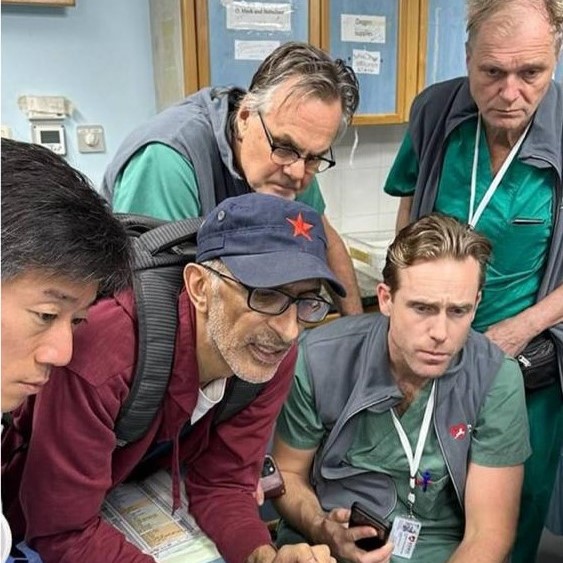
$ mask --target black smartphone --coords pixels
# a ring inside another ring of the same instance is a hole
[[[370,526],[377,530],[377,536],[364,538],[360,539],[355,542],[358,547],[366,551],[371,551],[382,547],[388,540],[391,528],[390,522],[384,518],[370,511],[366,506],[359,502],[354,502],[351,508],[351,515],[349,521],[349,527],[362,526]]]
[[[279,497],[285,493],[285,487],[282,476],[278,469],[274,459],[270,454],[266,454],[265,457],[261,473],[260,482],[266,499]]]

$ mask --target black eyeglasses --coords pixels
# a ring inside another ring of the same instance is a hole
[[[213,273],[221,278],[232,281],[241,286],[248,292],[247,303],[248,307],[252,310],[260,313],[275,316],[280,315],[286,311],[293,303],[297,303],[297,316],[300,321],[307,323],[317,323],[325,319],[330,309],[331,304],[320,296],[316,297],[295,297],[279,289],[250,287],[239,280],[218,271],[208,266],[201,264],[204,268]]]
[[[330,159],[320,156],[309,155],[303,157],[298,151],[292,148],[277,145],[273,142],[273,138],[266,126],[260,112],[257,112],[265,133],[266,137],[271,149],[271,160],[278,165],[290,165],[296,162],[300,159],[304,160],[306,171],[314,173],[321,173],[335,166],[336,163],[333,156],[332,147],[329,148]]]

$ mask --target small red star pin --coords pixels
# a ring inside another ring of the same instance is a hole
[[[315,226],[304,221],[301,213],[300,212],[296,219],[287,218],[288,222],[293,225],[294,228],[293,237],[302,236],[308,240],[312,241],[309,231]]]

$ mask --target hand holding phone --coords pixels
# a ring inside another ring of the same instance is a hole
[[[266,499],[279,497],[285,493],[285,487],[282,476],[278,469],[274,459],[271,455],[266,454],[261,474],[260,481],[264,494],[264,498]]]
[[[366,506],[359,502],[354,502],[351,508],[351,513],[349,521],[349,528],[360,526],[368,526],[374,528],[377,532],[377,536],[358,539],[355,543],[360,548],[366,551],[372,551],[383,546],[388,540],[391,528],[390,522],[382,517],[370,511]]]

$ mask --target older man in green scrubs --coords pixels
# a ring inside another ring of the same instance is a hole
[[[561,262],[563,227],[561,214],[563,153],[563,88],[552,79],[561,45],[563,30],[563,2],[559,0],[491,0],[487,2],[468,0],[467,78],[459,78],[432,86],[420,94],[413,104],[408,131],[385,186],[387,194],[402,197],[397,223],[399,228],[412,219],[436,210],[468,222],[493,241],[493,255],[488,270],[482,298],[473,325],[501,347],[507,353],[517,357],[533,337],[549,329],[550,335],[563,346],[563,266]],[[559,383],[554,380],[544,388],[526,394],[533,455],[526,463],[519,529],[513,560],[522,563],[534,560],[551,494],[563,433],[563,404]],[[560,352],[558,360],[560,372],[563,358]]]

